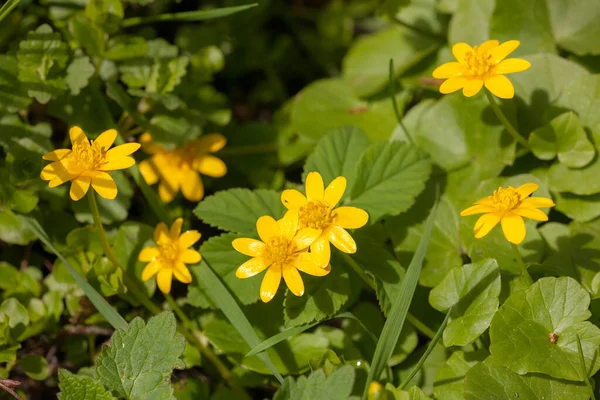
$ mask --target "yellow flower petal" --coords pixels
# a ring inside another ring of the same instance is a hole
[[[330,273],[330,266],[322,267],[319,263],[316,257],[310,253],[303,252],[305,253],[298,253],[291,264],[291,266],[303,272],[313,276],[324,276]]]
[[[49,187],[52,188],[58,186],[74,178],[75,176],[69,172],[61,162],[54,162],[45,166],[40,174],[40,179],[49,181]]]
[[[225,163],[220,159],[214,156],[210,155],[203,155],[194,162],[194,166],[201,174],[217,178],[224,176],[227,172],[227,168]]]
[[[535,220],[540,221],[546,221],[548,220],[548,216],[543,212],[535,208],[520,207],[514,210],[513,209],[513,213],[518,214],[517,215]]]
[[[191,230],[184,232],[179,238],[179,247],[182,249],[186,249],[192,246],[201,238],[201,234],[196,230]]]
[[[132,154],[138,150],[142,146],[138,143],[128,143],[119,145],[112,148],[107,151],[106,156],[107,159],[118,158],[128,156]]]
[[[348,206],[340,207],[335,210],[335,217],[334,224],[346,229],[357,229],[363,227],[368,221],[368,215],[366,211],[362,209]]]
[[[127,157],[115,158],[106,161],[101,165],[99,169],[104,171],[119,170],[129,168],[135,164],[135,159],[131,157],[125,156]]]
[[[310,172],[307,176],[305,185],[307,198],[310,202],[310,200],[322,201],[324,197],[324,185],[323,180],[321,176],[318,172]]]
[[[138,256],[138,260],[144,262],[150,262],[154,260],[159,255],[159,251],[158,248],[154,247],[144,247]]]
[[[299,222],[298,217],[298,213],[294,211],[288,211],[283,218],[277,221],[279,229],[280,234],[288,240],[292,240],[298,230],[298,226]]]
[[[176,279],[181,282],[185,284],[187,284],[191,283],[192,279],[192,277],[190,272],[188,268],[182,263],[177,263],[173,269],[173,273]]]
[[[490,214],[485,214],[480,217],[477,221],[474,227],[474,234],[476,238],[481,238],[488,234],[500,221],[501,215],[500,213],[488,213]]]
[[[162,266],[159,261],[153,261],[148,264],[147,265],[142,272],[142,281],[146,281],[150,279],[160,271]]]
[[[257,240],[246,238],[240,238],[233,240],[232,245],[234,249],[243,254],[248,256],[255,257],[260,256],[263,252],[265,247],[264,243]]]
[[[69,131],[69,134],[72,145],[73,145],[79,142],[87,142],[89,143],[87,138],[85,134],[81,128],[77,126],[73,126]]]
[[[178,187],[179,186],[175,187],[172,185],[170,185],[163,180],[159,185],[159,195],[162,201],[166,203],[168,203],[172,201],[177,193],[178,193]]]
[[[521,206],[529,208],[547,208],[555,206],[555,204],[551,199],[540,197],[530,197],[525,199],[521,202]]]
[[[516,49],[521,43],[517,40],[512,40],[505,42],[500,45],[491,51],[492,62],[498,63],[504,59]]]
[[[483,205],[492,206],[495,204],[493,198],[493,196],[488,196],[484,198],[479,200],[474,203],[476,205]]]
[[[184,172],[181,186],[181,190],[185,198],[191,201],[197,201],[201,200],[204,196],[204,186],[200,176],[196,171],[192,170],[188,170]]]
[[[144,179],[148,185],[153,185],[157,183],[159,179],[158,171],[155,165],[149,160],[143,160],[139,165],[139,169]]]
[[[539,187],[539,185],[534,183],[526,183],[516,188],[516,191],[519,195],[521,199],[527,198],[529,195],[536,191]]]
[[[169,239],[168,231],[168,227],[165,223],[161,222],[155,227],[153,238],[155,243],[158,243]]]
[[[466,43],[462,42],[453,45],[452,50],[452,52],[454,56],[458,62],[462,63],[465,61],[465,57],[467,53],[472,51],[473,50],[471,46]]]
[[[329,240],[324,235],[313,242],[310,246],[310,251],[317,263],[319,267],[323,268],[329,264],[331,257],[331,250]]]
[[[181,256],[181,261],[186,264],[195,264],[200,262],[201,261],[201,257],[200,253],[194,250],[190,249],[186,249]]]
[[[460,75],[463,71],[463,65],[458,62],[447,62],[438,67],[433,71],[432,76],[437,79],[448,79],[448,78]]]
[[[165,294],[170,293],[172,280],[173,270],[172,268],[163,268],[158,272],[157,279],[157,283],[160,290]]]
[[[466,83],[468,82],[467,78],[461,76],[459,77],[452,77],[443,82],[440,87],[440,93],[447,94],[455,92],[463,88]]]
[[[92,178],[88,176],[82,176],[72,180],[70,191],[70,196],[72,200],[77,201],[84,197],[88,190],[91,182]]]
[[[57,149],[46,154],[41,157],[45,160],[54,161],[58,161],[68,155],[72,151],[69,149]]]
[[[94,141],[94,143],[105,150],[108,150],[113,144],[117,136],[117,131],[114,129],[109,129],[100,134]]]
[[[480,52],[485,53],[486,53],[491,51],[499,46],[499,41],[497,40],[488,40],[479,45]]]
[[[143,150],[147,153],[152,154],[154,154],[165,151],[164,147],[154,142],[153,141],[150,133],[146,132],[141,135],[139,140]]]
[[[495,207],[486,205],[474,205],[460,212],[461,217],[462,216],[467,216],[484,213],[489,213],[494,212],[496,211]]]
[[[294,295],[298,296],[302,296],[304,293],[304,284],[301,276],[297,269],[289,266],[283,266],[283,277],[287,286]]]
[[[274,297],[277,292],[281,279],[282,272],[281,271],[281,264],[273,264],[267,271],[262,281],[260,289],[260,294],[261,300],[265,303],[269,302]]]
[[[169,232],[169,236],[170,236],[172,240],[177,240],[179,237],[181,233],[181,229],[183,224],[183,218],[177,218],[173,223],[170,228]]]
[[[526,234],[526,230],[524,222],[521,216],[510,213],[508,213],[502,218],[501,223],[502,229],[505,236],[508,241],[514,244],[520,244],[524,239]]]
[[[200,137],[196,141],[201,152],[209,152],[213,153],[218,151],[223,148],[226,144],[226,139],[223,135],[216,133],[208,133],[210,134],[205,134]]]
[[[257,221],[256,226],[258,234],[262,241],[265,243],[269,242],[274,237],[280,236],[280,230],[279,226],[277,222],[273,217],[269,216],[261,216]]]
[[[329,241],[337,248],[341,251],[345,253],[351,254],[356,252],[357,248],[356,244],[354,240],[351,236],[346,230],[339,226],[334,226],[329,228],[327,233]]]
[[[294,246],[296,250],[303,250],[309,247],[321,234],[321,230],[312,228],[304,228],[299,230],[293,239]]]
[[[486,88],[493,94],[500,98],[509,99],[514,97],[514,87],[508,78],[503,75],[496,75],[491,78],[486,79],[484,83]]]
[[[245,279],[254,276],[258,274],[264,270],[269,266],[264,258],[260,257],[255,257],[247,261],[238,267],[236,271],[236,277],[241,279]]]
[[[326,188],[324,194],[324,200],[331,208],[335,207],[342,197],[345,191],[347,182],[345,177],[339,176],[334,179]]]
[[[522,59],[516,58],[510,58],[512,59],[507,59],[500,62],[496,67],[494,71],[497,74],[505,74],[519,72],[529,69],[531,66],[530,62]]]
[[[294,209],[298,209],[306,204],[307,200],[305,196],[298,191],[293,189],[288,189],[283,191],[281,196],[281,200],[284,206],[289,210]]]
[[[112,199],[116,198],[118,191],[116,184],[112,177],[108,173],[99,171],[93,174],[95,175],[92,177],[91,184],[94,190],[102,197],[108,199]]]
[[[468,79],[466,83],[463,88],[463,95],[466,97],[471,97],[475,95],[480,91],[483,86],[483,80],[478,78],[473,78],[475,79]]]

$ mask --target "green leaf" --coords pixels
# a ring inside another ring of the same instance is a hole
[[[50,151],[52,147],[50,142],[50,138],[52,134],[52,129],[49,123],[39,123],[35,125],[30,125],[24,122],[16,115],[7,115],[0,118],[0,128],[3,133],[0,137],[0,144],[6,152],[25,159],[33,161],[34,160],[39,162],[39,157]],[[35,166],[39,168],[39,164]]]
[[[433,391],[437,398],[448,400],[465,400],[465,383],[464,378],[467,372],[474,366],[485,359],[489,355],[485,349],[480,350],[471,352],[465,352],[461,350],[454,352],[437,372],[435,378]]]
[[[397,142],[390,143],[376,143],[370,146],[362,155],[358,162],[357,168],[358,172],[356,181],[352,188],[350,205],[364,209],[369,213],[370,222],[374,222],[386,215],[398,215],[411,207],[417,197],[423,190],[431,171],[431,163],[412,146]]]
[[[113,33],[119,30],[124,14],[124,9],[121,0],[92,0],[87,2],[85,9],[85,14],[87,18],[97,26],[101,27],[109,33]]]
[[[600,183],[596,178],[600,173],[600,157],[595,157],[592,162],[582,168],[570,168],[562,163],[554,163],[548,171],[548,184],[552,191],[559,192],[567,192],[577,195],[589,196],[600,193]],[[594,142],[600,146],[600,130],[596,138],[594,136]]]
[[[568,277],[554,278],[549,277],[540,279],[525,291],[515,292],[501,307],[493,319],[490,328],[490,337],[491,341],[490,352],[499,363],[519,374],[532,373],[543,373],[558,379],[583,381],[577,346],[577,334],[581,339],[587,368],[591,377],[600,367],[597,351],[600,342],[600,329],[586,320],[592,315],[588,310],[590,302],[589,294],[573,279]],[[553,343],[551,334],[556,334],[559,338]]]
[[[188,377],[188,378],[180,380],[174,383],[174,394],[177,400],[209,400],[209,396],[210,390],[209,383],[199,378]]]
[[[358,97],[366,97],[378,93],[387,86],[389,78],[388,64],[390,59],[394,60],[395,69],[394,76],[400,76],[424,58],[431,54],[440,46],[440,42],[424,35],[417,35],[403,27],[393,25],[388,28],[373,34],[360,37],[353,44],[348,51],[342,62],[342,77],[350,86]]]
[[[381,11],[388,15],[389,18],[394,18],[399,11],[403,8],[409,5],[411,1],[409,0],[385,0],[383,4],[380,7]]]
[[[431,394],[433,390],[434,379],[437,372],[443,365],[447,358],[447,351],[441,343],[438,343],[433,349],[415,376],[409,381],[404,384],[409,387],[414,385],[419,387],[427,394]],[[423,345],[410,355],[410,357],[402,364],[399,367],[396,374],[399,379],[404,382],[406,377],[411,374],[416,364],[421,361],[423,355],[430,346]]]
[[[345,305],[349,298],[351,293],[351,286],[349,273],[340,261],[337,254],[333,254],[331,271],[326,277],[314,277],[304,274],[302,277],[305,283],[305,291],[303,296],[297,296],[287,290],[285,295],[284,308],[285,323],[286,327],[298,326],[325,319],[332,316],[336,313]]]
[[[360,128],[354,127],[340,127],[333,130],[321,139],[318,143],[315,149],[307,159],[304,165],[303,182],[309,172],[316,171],[320,173],[325,182],[330,182],[338,176],[344,176],[347,181],[347,187],[352,188],[357,176],[356,161],[368,146],[369,142],[368,138]],[[350,190],[346,190],[344,198],[348,196]]]
[[[246,189],[237,188],[218,192],[202,200],[197,206],[194,211],[197,217],[206,223],[224,230],[247,236],[257,237],[256,228],[256,223],[257,219],[264,215],[269,215],[277,219],[283,217],[285,209],[280,199],[280,193],[270,190],[259,189],[253,191]]]
[[[258,5],[258,3],[252,3],[252,4],[230,7],[219,8],[210,10],[204,10],[184,12],[169,14],[162,14],[157,16],[147,17],[139,17],[129,18],[123,21],[123,26],[128,27],[148,23],[163,21],[200,21],[225,17],[254,7]]]
[[[600,131],[600,114],[594,111],[600,107],[600,75],[582,74],[569,82],[568,90],[563,90],[556,102],[556,106],[574,111],[579,117],[582,124],[596,134]]]
[[[11,113],[28,107],[31,102],[25,87],[17,78],[18,70],[18,62],[16,56],[8,55],[0,55],[0,111],[3,111]],[[10,2],[4,3],[9,4]]]
[[[516,56],[529,53],[556,52],[546,0],[533,0],[525,2],[518,0],[503,0],[497,2],[490,23],[490,37],[501,41],[502,42],[509,40],[518,40],[521,42],[520,47],[510,56]]]
[[[355,378],[355,372],[352,366],[348,365],[344,366],[336,370],[330,375],[326,376],[324,371],[320,369],[311,373],[308,378],[304,376],[299,377],[295,383],[286,380],[287,385],[282,388],[274,397],[278,400],[344,400],[348,399],[353,387]]]
[[[10,244],[22,245],[23,246],[28,244],[35,240],[35,233],[33,233],[27,224],[26,217],[19,214],[16,214],[7,209],[0,210],[0,240]]]
[[[106,58],[117,61],[142,57],[146,56],[148,52],[148,46],[146,41],[143,37],[135,36],[116,36],[118,37],[111,38],[108,44],[105,54]]]
[[[556,204],[555,209],[564,214],[575,221],[582,222],[590,221],[600,216],[600,194],[584,196],[575,195],[570,193],[553,192],[553,198]]]
[[[150,244],[155,245],[152,241],[154,229],[148,225],[131,221],[127,221],[120,226],[111,244],[114,249],[118,249],[115,254],[117,260],[130,276],[135,276],[141,280],[142,271],[148,263],[138,261],[138,255],[145,246]],[[155,279],[152,279],[144,283],[150,294],[152,294],[156,286]]]
[[[467,372],[465,379],[465,400],[504,400],[515,398],[522,400],[531,400],[561,398],[572,400],[589,400],[589,393],[587,387],[582,383],[557,379],[540,374],[532,374],[520,375],[503,366],[495,357],[488,357],[485,361],[474,366]]]
[[[87,86],[89,82],[89,78],[91,78],[95,72],[95,68],[88,57],[78,57],[73,60],[67,69],[67,75],[65,81],[69,87],[72,95],[76,95],[80,94],[81,90]]]
[[[27,376],[35,380],[40,381],[44,381],[49,375],[49,367],[45,357],[38,355],[28,355],[18,360],[19,364]]]
[[[430,291],[429,300],[432,306],[442,312],[450,310],[450,320],[443,334],[444,345],[448,347],[453,346],[466,346],[478,338],[488,327],[499,306],[499,298],[501,286],[498,265],[495,259],[488,259],[479,262],[452,269],[440,283]]]
[[[594,0],[588,0],[573,2],[566,0],[548,0],[547,3],[555,41],[562,48],[578,55],[591,54],[600,54],[600,45],[596,39],[600,33],[600,28],[596,22],[600,17],[600,10]]]
[[[397,123],[393,110],[393,103],[389,99],[370,103],[363,101],[359,97],[347,83],[340,79],[324,79],[315,81],[303,89],[295,98],[292,104],[291,127],[305,137],[315,141],[329,133],[332,129],[347,126],[354,126],[362,129],[371,140],[384,140],[388,139]]]
[[[89,56],[95,57],[103,55],[106,35],[99,27],[94,24],[81,12],[76,14],[71,18],[69,20],[69,30],[74,38]]]
[[[58,395],[58,400],[112,400],[113,398],[111,394],[99,383],[93,380],[91,377],[82,375],[76,375],[65,369],[60,368],[58,373],[59,377],[59,386],[61,391]]]
[[[110,346],[104,346],[98,359],[95,374],[96,379],[113,393],[118,396],[133,400],[140,399],[174,399],[173,391],[170,385],[170,378],[174,368],[184,368],[183,364],[179,358],[185,349],[185,338],[176,332],[176,320],[172,313],[165,312],[153,317],[146,324],[139,316],[131,322],[126,330],[118,330],[112,335]]]
[[[449,24],[448,38],[448,42],[452,44],[460,42],[465,42],[471,45],[479,45],[490,38],[490,22],[495,6],[495,0],[457,0],[457,8]]]

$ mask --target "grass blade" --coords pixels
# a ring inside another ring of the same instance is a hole
[[[377,338],[356,316],[349,312],[343,312],[328,319],[301,326],[289,328],[267,339],[251,349],[251,351],[246,354],[246,358],[252,356],[264,351],[273,346],[290,337],[303,332],[325,321],[332,319],[341,318],[352,319],[357,321],[363,329],[376,344],[377,342]]]
[[[209,10],[203,10],[184,12],[174,13],[145,17],[136,17],[125,19],[122,24],[125,27],[129,27],[137,25],[155,22],[174,21],[200,21],[224,17],[258,6],[258,3],[254,3],[240,6],[227,7]]]
[[[78,285],[96,308],[115,329],[127,330],[128,324],[114,308],[79,274],[70,264],[66,259],[53,245],[42,227],[37,220],[30,218],[25,219],[32,230],[45,245],[64,263],[68,270],[75,280]]]
[[[379,378],[384,370],[392,354],[397,342],[408,312],[416,287],[434,224],[437,207],[437,202],[431,211],[425,226],[424,232],[420,242],[405,275],[404,279],[401,283],[401,290],[392,307],[388,318],[385,323],[374,353],[365,387],[363,394],[363,399],[367,399],[368,387],[372,381]]]
[[[0,21],[1,21],[8,16],[13,9],[19,4],[21,0],[8,0],[0,9]]]
[[[591,382],[590,382],[587,369],[585,365],[585,361],[583,352],[579,335],[577,335],[577,344],[580,361],[582,372],[584,377],[584,381],[586,385],[589,389],[590,390],[591,400],[596,400],[593,388]]]
[[[223,313],[250,347],[253,348],[257,346],[261,343],[259,338],[248,320],[235,300],[221,281],[212,269],[205,257],[199,267],[193,269],[199,284],[214,303]],[[283,378],[272,362],[269,356],[265,352],[257,355],[265,364],[282,385],[283,383]]]
[[[396,98],[396,83],[394,62],[393,58],[390,58],[389,67],[389,81],[390,95],[395,115],[398,123],[404,132],[407,139],[410,144],[414,144],[412,137],[409,133],[408,130],[404,124],[403,119],[399,111]]]

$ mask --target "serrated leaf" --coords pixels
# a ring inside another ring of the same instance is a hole
[[[147,43],[143,37],[135,36],[118,36],[110,39],[108,43],[107,49],[104,54],[109,59],[117,61],[147,56],[148,51],[148,47]]]
[[[280,198],[280,193],[275,191],[269,190],[259,189],[252,191],[248,189],[235,188],[224,191],[220,191],[215,194],[204,199],[198,204],[194,211],[197,217],[209,224],[223,230],[241,234],[246,236],[257,237],[256,226],[257,219],[264,215],[269,215],[276,219],[283,217],[285,210]]]
[[[69,19],[69,30],[75,39],[88,55],[94,57],[103,55],[106,35],[99,27],[94,24],[82,13],[78,13]]]
[[[448,347],[453,346],[466,346],[478,338],[488,327],[499,305],[499,297],[501,288],[500,275],[496,260],[488,259],[452,269],[440,283],[430,291],[429,300],[432,306],[442,312],[450,311],[450,320],[443,334],[444,345]]]
[[[355,374],[353,367],[349,365],[345,365],[336,370],[331,375],[326,376],[324,371],[320,369],[311,373],[309,377],[301,376],[293,385],[291,382],[275,395],[278,400],[348,400],[354,384]]]
[[[567,277],[555,278],[550,277],[540,279],[525,291],[517,291],[503,304],[494,317],[490,326],[491,352],[497,362],[519,374],[532,373],[543,373],[558,379],[583,381],[576,336],[580,336],[587,368],[591,377],[600,367],[600,360],[598,356],[598,347],[600,343],[600,329],[586,320],[592,315],[588,310],[590,299],[589,295],[574,279]],[[552,334],[558,335],[555,341]]]
[[[18,71],[18,64],[16,56],[8,55],[0,55],[0,111],[13,112],[27,108],[31,101],[23,84],[17,79]]]
[[[356,182],[352,188],[349,205],[364,209],[369,213],[370,222],[374,222],[386,215],[398,215],[411,207],[417,197],[423,190],[431,171],[431,164],[417,149],[407,144],[396,142],[372,144],[362,155],[357,166],[358,172]]]
[[[340,127],[334,129],[320,140],[312,153],[307,159],[304,166],[303,181],[305,180],[308,173],[314,171],[319,172],[325,182],[330,182],[338,176],[344,176],[347,181],[347,187],[351,188],[355,181],[357,172],[356,167],[356,161],[369,144],[368,138],[360,128],[354,127]],[[350,190],[346,190],[344,198],[348,196]]]
[[[95,69],[89,58],[90,57],[81,57],[75,58],[67,68],[67,75],[65,79],[66,84],[69,86],[72,95],[78,95],[81,91],[84,88],[88,85],[89,79],[93,76]]]
[[[489,355],[486,349],[482,349],[474,352],[465,352],[461,350],[454,352],[437,372],[435,378],[433,392],[437,398],[447,400],[465,400],[465,383],[464,378],[467,372],[474,366],[485,359]]]
[[[82,375],[76,375],[65,369],[60,368],[59,373],[59,386],[61,391],[58,395],[58,400],[112,400],[113,396],[99,383],[93,380],[91,377]]]
[[[112,336],[110,345],[104,346],[98,359],[95,371],[95,378],[115,395],[133,400],[168,399],[174,399],[173,390],[170,384],[170,378],[174,368],[184,368],[180,359],[185,347],[185,338],[176,332],[176,321],[172,313],[164,312],[151,318],[147,324],[139,317],[134,319],[129,325],[127,330],[117,330]]]

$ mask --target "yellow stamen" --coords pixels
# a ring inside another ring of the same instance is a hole
[[[505,188],[501,187],[499,189],[495,190],[493,195],[494,207],[501,211],[506,211],[511,210],[517,207],[520,203],[522,199],[514,187],[510,186]]]
[[[292,254],[293,252],[291,244],[292,242],[283,237],[277,237],[272,239],[266,244],[264,252],[264,257],[268,264],[275,263],[285,263]]]
[[[465,55],[465,63],[469,71],[470,75],[475,76],[482,77],[489,73],[490,71],[495,65],[492,60],[492,55],[487,52],[481,50],[479,46],[474,46],[472,51],[467,52]]]
[[[178,261],[181,251],[177,243],[170,240],[164,240],[157,243],[159,252],[158,258],[164,268],[169,267],[173,268]]]
[[[334,215],[327,203],[322,201],[310,201],[299,209],[299,219],[301,227],[307,227],[317,229],[324,229],[328,226],[333,223]]]
[[[100,169],[102,165],[105,161],[107,149],[98,145],[92,140],[91,145],[86,142],[79,142],[74,144],[72,150],[71,157],[69,157],[73,167],[82,171],[94,171]]]

